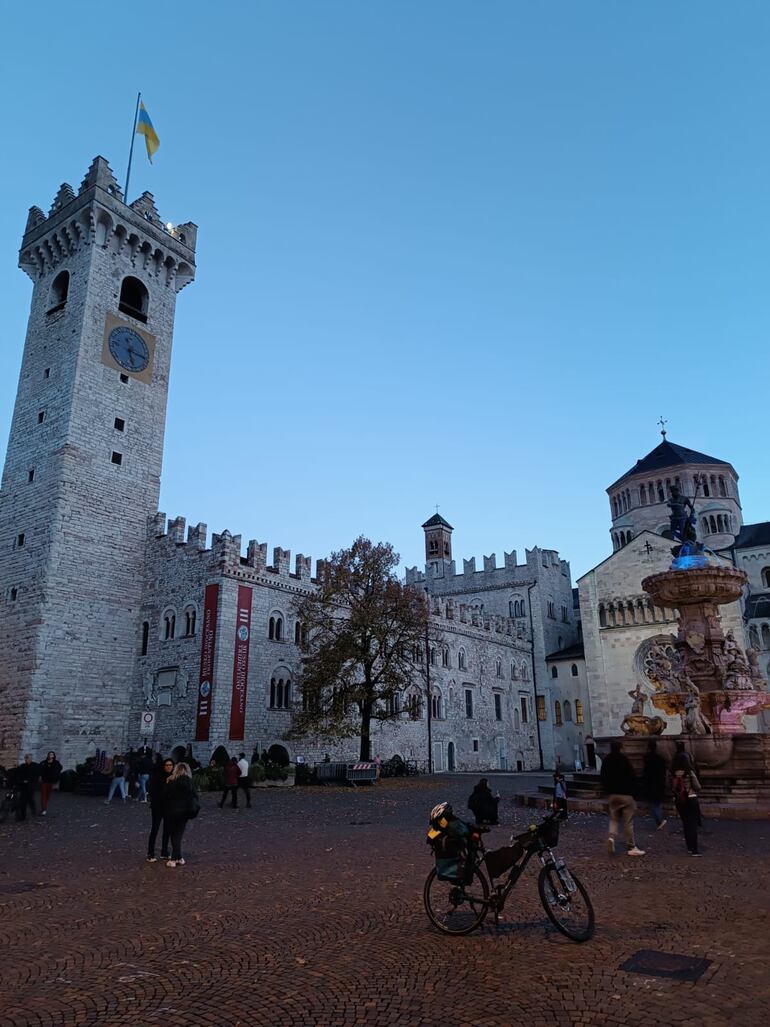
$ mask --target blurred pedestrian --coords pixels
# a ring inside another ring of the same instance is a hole
[[[554,812],[567,812],[567,787],[565,775],[558,768],[554,774],[553,800],[552,804]]]
[[[123,802],[125,803],[127,798],[127,782],[128,766],[122,754],[115,753],[112,762],[112,777],[107,798],[104,803],[109,805],[116,791],[119,791]]]
[[[165,794],[166,786],[174,769],[174,761],[170,758],[162,759],[159,754],[154,768],[149,778],[147,789],[149,798],[151,817],[151,829],[148,841],[147,862],[156,862],[155,847],[158,832],[162,825],[161,859],[169,859],[169,832],[168,825],[165,819]]]
[[[151,773],[153,772],[154,766],[150,751],[145,748],[138,754],[137,761],[137,775],[139,790],[137,800],[146,803],[148,800],[148,785]]]
[[[233,809],[238,809],[237,795],[240,776],[240,769],[236,758],[232,757],[230,761],[224,768],[224,785],[222,797],[218,807],[223,808],[229,792],[231,795],[231,805]]]
[[[668,768],[665,760],[657,750],[657,742],[654,738],[648,742],[648,748],[644,758],[643,775],[643,783],[646,798],[649,802],[652,815],[658,830],[664,828],[667,822],[662,809],[662,804],[665,797]]]
[[[700,783],[694,770],[680,768],[674,771],[672,778],[672,791],[677,811],[683,823],[685,842],[688,853],[692,856],[700,856],[698,845],[698,829],[701,819],[698,795],[701,789]]]
[[[622,752],[622,743],[617,740],[611,742],[611,751],[601,764],[601,783],[608,796],[609,818],[608,852],[612,855],[615,851],[615,846],[620,820],[622,820],[628,855],[638,857],[646,854],[635,844],[633,818],[636,811],[635,795],[637,787],[636,775],[628,758]]]
[[[237,787],[245,792],[247,809],[251,807],[249,771],[249,764],[243,751],[239,755],[237,763],[239,770],[239,778]]]
[[[47,808],[51,793],[55,784],[59,781],[62,770],[62,764],[57,760],[55,751],[49,751],[44,761],[39,765],[40,777],[41,805],[41,816],[47,816]]]
[[[39,767],[32,759],[31,754],[26,754],[22,763],[15,769],[13,783],[17,794],[16,821],[26,821],[26,812],[28,807],[34,817],[36,811],[34,797],[34,793],[39,777]]]
[[[486,778],[482,778],[474,788],[468,800],[467,804],[478,824],[488,823],[494,825],[498,824],[498,807],[500,796],[492,794]]]
[[[171,857],[165,865],[172,868],[185,865],[181,847],[182,839],[187,822],[198,815],[200,804],[192,779],[191,771],[188,764],[181,762],[175,766],[170,779],[165,787],[165,802],[164,807],[171,845]]]

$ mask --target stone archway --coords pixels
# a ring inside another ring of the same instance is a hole
[[[282,744],[274,743],[267,751],[269,761],[280,766],[288,766],[290,762],[290,757],[287,749]]]

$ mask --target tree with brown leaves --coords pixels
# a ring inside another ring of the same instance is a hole
[[[421,589],[401,583],[395,572],[400,558],[389,543],[374,543],[361,536],[350,547],[334,553],[320,567],[316,591],[298,600],[295,607],[301,626],[302,675],[301,680],[302,696],[294,711],[292,726],[287,736],[294,738],[312,734],[332,740],[360,735],[360,760],[371,759],[371,721],[394,719],[400,716],[402,694],[415,683],[414,655],[424,643],[428,613],[426,598]]]

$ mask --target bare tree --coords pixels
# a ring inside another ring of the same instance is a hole
[[[329,739],[360,736],[360,760],[371,759],[371,721],[394,719],[400,716],[402,695],[415,680],[414,660],[424,642],[428,612],[423,590],[402,584],[395,572],[400,558],[389,543],[374,543],[361,536],[350,547],[334,553],[321,565],[317,590],[297,601],[295,608],[301,627],[300,641],[302,653],[301,702],[297,702],[288,738],[313,734]]]

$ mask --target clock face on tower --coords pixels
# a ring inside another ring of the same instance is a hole
[[[148,365],[150,357],[149,349],[144,339],[132,328],[125,326],[118,326],[111,330],[108,337],[109,351],[115,361],[128,372],[138,373],[144,371]]]

